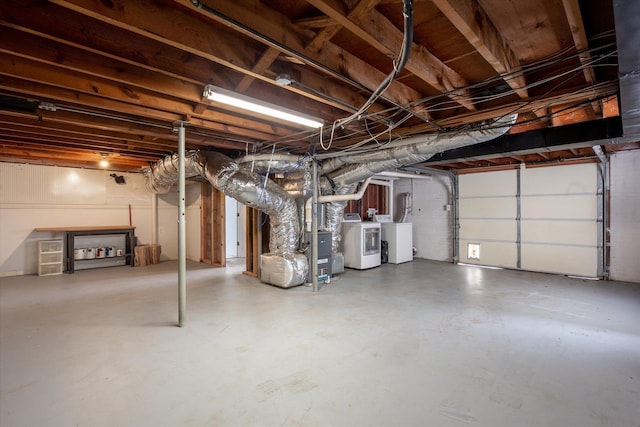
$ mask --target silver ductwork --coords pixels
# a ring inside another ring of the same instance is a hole
[[[394,222],[403,223],[404,223],[409,213],[410,208],[412,204],[412,197],[411,193],[407,192],[400,194],[401,205],[402,207],[400,217]]]
[[[147,190],[156,194],[166,194],[178,180],[179,164],[179,157],[176,152],[175,154],[167,156],[163,159],[159,160],[153,167],[144,169],[143,173],[145,176],[145,182]],[[185,177],[189,178],[203,175],[203,168],[201,162],[197,161],[198,152],[192,151],[185,154]]]
[[[187,177],[201,176],[206,178],[216,189],[248,206],[256,208],[269,215],[271,228],[269,245],[270,253],[261,255],[262,268],[261,281],[286,288],[302,284],[308,276],[309,265],[305,256],[299,252],[299,243],[304,222],[304,203],[312,194],[311,156],[285,155],[247,155],[235,161],[220,153],[191,151],[185,155],[185,173]],[[490,129],[463,131],[447,134],[423,135],[393,142],[384,149],[373,152],[340,156],[323,162],[319,182],[321,199],[326,198],[325,220],[327,229],[332,232],[332,248],[334,254],[339,255],[343,214],[347,203],[342,196],[354,194],[359,183],[378,173],[425,161],[435,154],[447,150],[491,140],[503,134],[513,125],[517,116],[513,115],[496,122]],[[166,193],[178,180],[178,156],[175,154],[159,161],[152,167],[144,170],[148,190],[154,193]],[[268,177],[272,174],[282,174],[274,181]]]
[[[426,161],[435,154],[443,151],[488,141],[496,138],[507,132],[515,122],[517,118],[517,113],[500,119],[491,127],[487,129],[463,131],[430,135],[417,136],[394,142],[395,146],[386,149],[368,153],[348,155],[334,158],[325,162],[322,167],[322,173],[332,179],[334,183],[344,186],[359,182],[375,174]]]
[[[298,245],[299,227],[296,203],[290,195],[269,178],[239,168],[238,164],[222,154],[210,152],[211,153],[203,153],[206,160],[204,167],[205,176],[212,185],[226,195],[235,199],[246,205],[257,209],[268,214],[270,218],[271,229],[269,246],[271,255],[279,255],[296,252]]]
[[[340,252],[341,234],[343,216],[345,208],[349,201],[333,201],[326,203],[325,216],[325,221],[326,227],[332,234],[332,252],[335,253]],[[337,187],[332,194],[339,195],[353,194],[357,188],[357,184],[352,184],[352,185]]]
[[[236,161],[241,167],[257,173],[287,173],[308,170],[311,157],[282,154],[250,154],[237,159]]]
[[[237,163],[223,154],[212,152],[189,152],[185,157],[185,172],[190,176],[200,175],[206,178],[216,189],[248,206],[256,208],[269,215],[271,228],[269,245],[270,249],[270,256],[283,257],[287,255],[293,255],[285,258],[293,260],[288,267],[295,271],[286,277],[295,279],[299,277],[306,277],[308,266],[297,257],[293,256],[297,251],[298,245],[298,238],[300,231],[297,206],[292,197],[273,181],[256,173],[241,169]],[[173,155],[159,161],[152,167],[144,171],[146,179],[147,188],[154,193],[166,192],[178,179],[178,171],[177,162]]]

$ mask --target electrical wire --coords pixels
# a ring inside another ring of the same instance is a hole
[[[335,132],[336,127],[343,127],[355,120],[361,118],[361,115],[371,107],[389,87],[405,66],[409,58],[413,41],[413,0],[403,0],[403,11],[404,25],[403,42],[401,47],[398,61],[393,60],[393,69],[371,95],[367,101],[355,112],[345,118],[335,120],[332,125],[329,143],[325,146],[321,139],[321,147],[326,151],[330,149]]]
[[[405,106],[407,108],[414,108],[421,107],[426,113],[443,112],[459,108],[459,104],[455,101],[456,93],[464,90],[479,91],[493,83],[510,80],[523,74],[542,70],[558,64],[579,58],[586,53],[591,54],[616,47],[614,42],[578,52],[568,56],[565,54],[575,48],[567,48],[549,57],[527,65],[511,73],[497,75],[483,81],[450,91],[417,100]],[[340,151],[356,149],[372,141],[376,142],[375,148],[381,148],[377,138],[386,133],[392,134],[392,130],[398,127],[398,123],[389,124],[394,116],[402,112],[399,108],[393,107],[373,114],[362,113],[357,118],[365,120],[372,119],[374,126],[381,126],[384,130],[377,133],[372,132],[370,121],[365,122],[365,127],[368,137],[361,141],[348,147],[339,148]],[[574,78],[586,68],[608,66],[603,61],[618,54],[615,50],[591,57],[587,62],[558,74],[551,72],[545,77],[522,87],[528,90],[563,79],[557,87]],[[330,149],[332,143],[341,141],[358,136],[360,132],[353,132],[336,137],[336,127],[334,122],[331,127],[331,132],[328,146],[324,141],[322,131],[307,131],[278,139],[278,142],[291,141],[304,135],[307,139],[319,135],[321,148],[326,151]],[[516,94],[514,88],[496,94],[484,95],[475,95],[468,99],[475,103],[491,102]],[[517,108],[520,111],[551,92],[545,90],[545,93],[523,104],[519,104]],[[593,85],[566,95],[567,96],[592,90],[600,86]],[[607,38],[612,34],[604,32],[592,38]],[[435,104],[428,103],[444,97],[450,97]],[[390,114],[384,121],[379,118],[384,114]],[[440,126],[438,131],[446,130]],[[342,127],[342,132],[347,128]]]

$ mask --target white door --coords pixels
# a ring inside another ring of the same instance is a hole
[[[226,246],[226,258],[233,258],[238,256],[238,202],[231,197],[225,196],[225,214],[226,222],[225,226],[226,240],[225,244]]]
[[[595,163],[529,168],[505,171],[468,174],[459,176],[459,258],[461,262],[581,276],[594,277],[600,275],[601,235],[599,231],[601,224],[598,169]]]

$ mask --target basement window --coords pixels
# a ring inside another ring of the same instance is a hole
[[[467,252],[467,259],[474,259],[479,260],[480,258],[480,244],[476,243],[468,243]]]

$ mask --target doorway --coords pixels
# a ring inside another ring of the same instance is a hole
[[[241,258],[245,257],[245,247],[244,243],[245,237],[245,222],[246,210],[244,205],[231,197],[225,196],[225,208],[226,252],[226,258]]]

